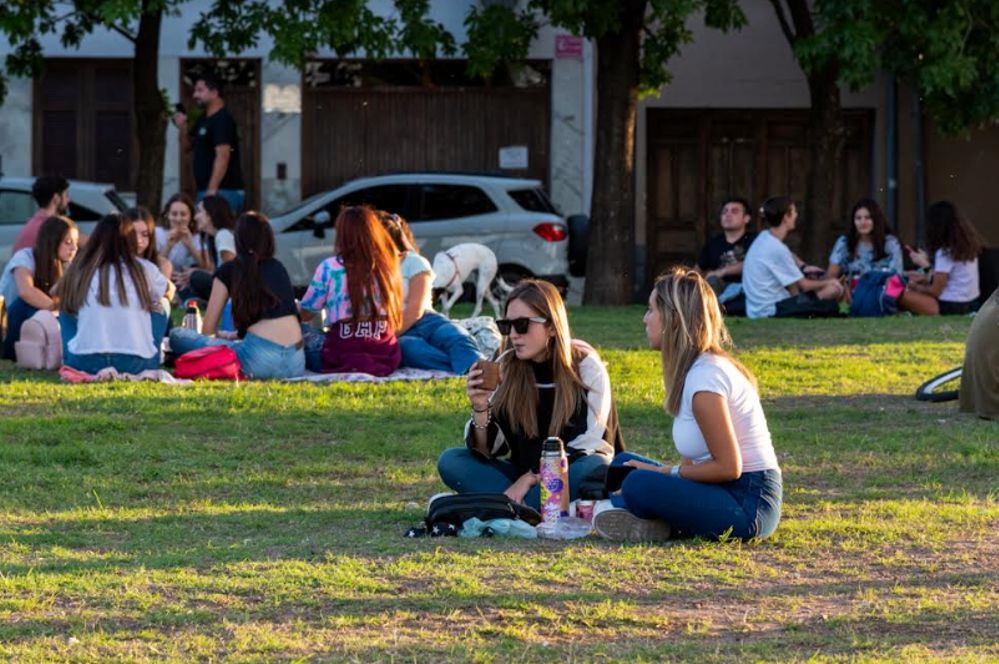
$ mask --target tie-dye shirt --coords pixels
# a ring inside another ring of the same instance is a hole
[[[328,325],[343,320],[350,319],[354,317],[347,284],[347,272],[339,256],[334,256],[322,262],[317,268],[306,292],[301,301],[301,308],[317,312],[325,308]],[[385,316],[385,311],[380,305],[376,315]]]

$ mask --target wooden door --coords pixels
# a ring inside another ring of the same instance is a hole
[[[647,279],[676,263],[693,264],[701,248],[710,236],[720,231],[718,216],[721,203],[729,196],[745,197],[756,208],[770,195],[789,195],[799,202],[804,199],[808,164],[807,110],[691,110],[649,109],[647,132]],[[854,201],[871,192],[872,111],[844,111],[848,136],[840,171],[835,174],[835,202],[832,218],[839,220],[833,231],[842,232],[846,227],[846,216]],[[788,242],[795,248],[801,234],[792,234]],[[802,218],[807,221],[809,212],[802,208]]]
[[[59,174],[69,178],[113,183],[120,191],[134,191],[138,149],[134,133],[132,73],[131,59],[46,59],[44,74],[34,82],[33,133],[33,171],[34,175]]]

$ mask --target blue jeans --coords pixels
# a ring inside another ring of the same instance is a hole
[[[634,470],[626,476],[619,494],[610,497],[615,506],[625,508],[638,517],[666,521],[678,535],[718,538],[731,529],[731,537],[742,539],[769,537],[776,529],[780,518],[782,499],[782,476],[779,470],[744,472],[738,480],[715,484],[698,482],[648,470]],[[635,454],[626,452],[616,455],[611,466],[619,466],[630,459],[661,466],[665,464]]]
[[[77,317],[60,311],[59,319],[63,344],[63,363],[67,366],[93,375],[105,368],[112,367],[122,373],[138,374],[146,370],[157,370],[161,364],[161,342],[166,332],[168,321],[168,315],[157,312],[150,312],[153,342],[157,350],[155,355],[149,358],[129,354],[113,353],[96,353],[76,355],[69,351],[68,344],[77,334],[78,326]]]
[[[241,372],[248,377],[257,379],[298,377],[304,374],[305,366],[305,355],[300,345],[283,346],[248,332],[243,340],[228,340],[205,336],[187,328],[173,328],[170,333],[171,350],[178,356],[199,348],[224,345],[234,349],[240,362]]]
[[[437,466],[440,477],[447,486],[458,493],[481,492],[502,493],[523,474],[510,462],[500,459],[487,459],[466,447],[446,449],[439,457]],[[583,479],[598,471],[600,467],[608,465],[609,461],[605,455],[592,454],[576,460],[569,465],[569,477],[570,501],[579,498],[578,492]],[[526,495],[524,503],[536,509],[540,509],[540,489],[536,485]]]
[[[245,200],[245,190],[220,189],[215,194],[226,200],[235,216],[237,216],[242,212]],[[202,201],[206,194],[205,191],[198,191],[196,194],[196,203]]]
[[[425,369],[448,371],[458,374],[465,374],[473,363],[483,358],[473,338],[466,329],[437,312],[428,311],[398,338],[402,356],[402,366]]]
[[[20,340],[20,333],[23,323],[33,316],[39,309],[30,305],[20,298],[16,298],[11,302],[7,304],[7,333],[3,340],[2,353],[2,359],[15,360],[15,343]]]

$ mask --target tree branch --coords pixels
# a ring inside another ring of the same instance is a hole
[[[782,3],[782,0],[769,0],[773,6],[782,31],[790,44],[793,45],[797,38],[788,22]]]
[[[137,36],[130,33],[124,28],[113,23],[111,24],[104,24],[107,28],[113,31],[118,33],[133,43],[133,44],[137,42]]]

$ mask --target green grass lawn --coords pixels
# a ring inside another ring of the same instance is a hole
[[[999,425],[958,414],[955,404],[923,404],[910,398],[918,383],[960,363],[970,319],[900,319],[733,322],[739,356],[756,372],[785,479],[785,512],[776,535],[763,543],[678,542],[667,546],[619,545],[593,539],[564,543],[511,540],[403,539],[404,530],[420,521],[426,498],[441,489],[434,463],[441,449],[457,444],[468,409],[461,381],[382,385],[206,384],[184,387],[142,384],[67,385],[0,361],[0,659],[17,662],[147,660],[547,661],[922,660],[996,661],[999,657]],[[641,307],[573,310],[575,334],[597,345],[608,363],[629,448],[660,458],[674,458],[656,354],[642,347]]]

